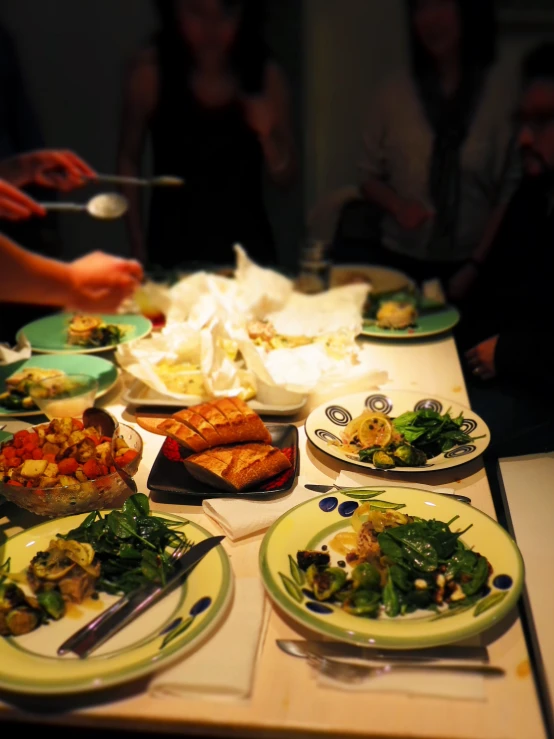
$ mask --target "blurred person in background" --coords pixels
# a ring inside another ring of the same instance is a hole
[[[524,176],[508,207],[484,269],[473,291],[468,322],[474,329],[465,349],[468,388],[472,406],[491,426],[493,445],[503,454],[517,454],[554,448],[554,357],[550,343],[552,332],[552,283],[554,272],[554,44],[547,44],[530,51],[523,63],[523,89],[515,118]]]
[[[128,224],[132,255],[146,264],[169,269],[195,262],[234,266],[233,244],[240,243],[254,260],[264,264],[276,264],[277,256],[273,236],[263,197],[263,181],[266,173],[276,185],[286,186],[294,179],[296,164],[289,105],[289,89],[282,71],[271,55],[263,37],[264,7],[262,0],[157,0],[161,26],[152,44],[137,53],[126,81],[117,171],[123,175],[138,175],[148,135],[153,149],[153,175],[176,175],[185,179],[184,187],[153,188],[146,229],[141,216],[141,195],[135,187],[123,190],[130,203]]]
[[[373,104],[364,138],[364,158],[362,164],[362,193],[381,213],[380,242],[368,249],[367,261],[400,269],[418,281],[439,277],[451,298],[456,302],[466,295],[486,257],[506,204],[516,188],[520,173],[518,164],[511,156],[511,115],[513,95],[496,64],[496,31],[493,0],[407,0],[411,51],[411,68],[397,73],[382,86]]]

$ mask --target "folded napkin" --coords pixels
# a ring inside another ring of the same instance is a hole
[[[10,364],[22,360],[30,358],[32,352],[31,347],[27,339],[23,337],[18,342],[17,346],[12,348],[6,344],[0,344],[0,365]]]
[[[319,495],[304,488],[304,482],[309,482],[306,478],[299,477],[296,485],[290,494],[281,497],[275,500],[251,500],[232,498],[205,499],[202,504],[204,512],[218,524],[229,538],[234,541],[266,530],[283,514],[300,503]]]
[[[426,490],[432,490],[437,493],[453,493],[456,491],[452,488],[438,487],[410,482],[392,481],[388,481],[384,482],[382,477],[374,477],[369,474],[364,474],[349,472],[341,472],[334,482],[338,487],[351,487],[360,486],[369,487],[377,485],[391,487],[404,487],[408,486],[411,488]]]
[[[168,698],[205,697],[209,699],[216,697],[227,699],[247,699],[251,693],[257,660],[263,641],[266,623],[266,604],[263,586],[258,578],[236,579],[234,598],[228,616],[215,634],[196,651],[154,677],[149,685],[148,692],[154,698]]]
[[[316,672],[317,685],[323,688],[354,692],[402,693],[407,695],[478,701],[486,701],[485,680],[484,676],[442,671],[435,673],[418,670],[394,671],[388,674],[376,677],[369,677],[360,682],[352,683],[347,683]]]

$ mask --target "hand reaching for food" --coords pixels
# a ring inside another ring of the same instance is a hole
[[[24,153],[0,162],[0,176],[16,187],[20,187],[31,184],[62,191],[68,191],[81,186],[96,178],[96,174],[92,168],[72,151],[44,149]]]
[[[96,251],[86,255],[69,264],[70,286],[66,309],[88,312],[114,312],[126,298],[130,297],[139,286],[143,276],[143,270],[140,264],[136,261],[113,256],[100,251]]]
[[[483,380],[489,380],[496,377],[495,354],[499,336],[497,335],[482,342],[468,351],[465,355],[469,366],[473,374]]]
[[[6,181],[0,179],[0,218],[13,221],[24,220],[36,216],[43,216],[47,213],[42,206],[26,194]]]

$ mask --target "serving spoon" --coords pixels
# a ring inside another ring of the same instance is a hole
[[[112,220],[121,217],[128,209],[128,200],[123,196],[117,193],[102,193],[92,197],[87,203],[58,202],[44,202],[40,203],[45,210],[50,211],[79,212],[85,211],[94,218],[105,220]]]
[[[182,186],[186,183],[183,178],[171,175],[160,175],[149,178],[106,174],[99,174],[92,178],[91,181],[98,182],[103,182],[115,184],[126,184],[140,186],[164,186],[171,187]]]
[[[129,489],[134,493],[138,492],[137,485],[133,479],[116,461],[113,438],[118,426],[116,419],[106,411],[100,408],[90,407],[83,412],[82,420],[85,427],[92,427],[98,429],[102,435],[112,439],[112,455],[114,466],[120,476]]]

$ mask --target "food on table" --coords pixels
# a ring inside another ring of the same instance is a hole
[[[185,535],[174,528],[183,524],[150,515],[149,501],[146,495],[136,494],[127,499],[121,510],[111,511],[103,516],[97,510],[88,515],[78,527],[50,542],[48,549],[37,553],[23,573],[10,573],[10,560],[0,566],[0,636],[16,636],[26,634],[51,620],[58,620],[67,614],[67,603],[80,604],[102,592],[115,595],[127,593],[147,583],[164,583],[175,569],[171,554],[178,547],[180,553],[185,553],[192,545]]]
[[[108,324],[99,317],[84,315],[75,315],[70,321],[68,329],[68,344],[89,348],[103,347],[118,344],[123,340],[125,333],[126,327],[121,325],[113,324]]]
[[[462,429],[465,420],[462,413],[453,418],[448,410],[444,415],[427,408],[419,411],[409,411],[393,418],[383,413],[366,410],[347,425],[342,435],[342,444],[331,440],[330,444],[341,447],[345,452],[357,454],[361,461],[371,463],[379,469],[390,469],[396,467],[424,467],[429,460],[458,446],[470,443],[481,437],[472,437]]]
[[[464,545],[461,538],[471,526],[462,531],[451,528],[457,517],[446,523],[432,519],[424,520],[401,513],[402,503],[387,508],[388,502],[373,500],[358,507],[352,518],[353,531],[339,532],[329,543],[328,549],[339,558],[334,565],[329,551],[298,551],[296,558],[304,588],[310,590],[315,600],[330,603],[352,615],[369,618],[405,616],[419,610],[441,612],[470,607],[489,593],[488,581],[493,570],[486,557]]]
[[[51,377],[64,375],[63,371],[59,370],[51,369],[36,368],[27,366],[23,369],[16,372],[5,380],[6,391],[0,394],[0,407],[9,410],[16,410],[25,411],[38,409],[36,405],[28,393],[29,387],[36,382]]]
[[[202,372],[200,366],[189,363],[171,363],[167,361],[162,361],[152,367],[156,374],[170,392],[178,393],[187,395],[202,396],[206,395],[206,389]]]
[[[378,326],[382,328],[399,330],[411,327],[416,325],[418,314],[415,305],[409,302],[385,301],[380,304],[376,317]]]
[[[112,456],[112,439],[101,435],[97,428],[84,428],[82,421],[74,418],[55,418],[47,424],[42,424],[31,429],[16,432],[12,440],[4,442],[0,447],[0,480],[8,485],[41,489],[78,485],[116,472]],[[125,467],[135,460],[138,454],[136,450],[129,448],[123,438],[117,438],[114,443],[115,455],[119,465]]]
[[[211,403],[204,403],[178,412],[158,425],[159,430],[191,454],[182,460],[185,467],[193,477],[214,487],[233,492],[249,489],[291,468],[291,462],[282,451],[271,445],[271,435],[260,417],[240,398],[219,398]]]
[[[288,336],[277,333],[272,323],[268,321],[251,321],[247,326],[248,335],[255,345],[269,350],[278,349],[290,349],[311,344],[316,341],[316,337],[298,336]]]
[[[80,604],[95,592],[97,581],[100,575],[100,563],[91,545],[71,540],[56,539],[51,541],[46,551],[37,552],[24,573],[12,581],[6,565],[0,566],[0,636],[16,636],[28,633],[50,620],[60,620],[66,613],[67,603]],[[15,582],[21,582],[25,587],[21,587]]]
[[[144,413],[142,412],[135,415],[135,420],[138,425],[145,430],[158,435],[166,436],[165,432],[160,429],[159,427],[163,421],[167,420],[167,416],[157,416],[154,414]]]

